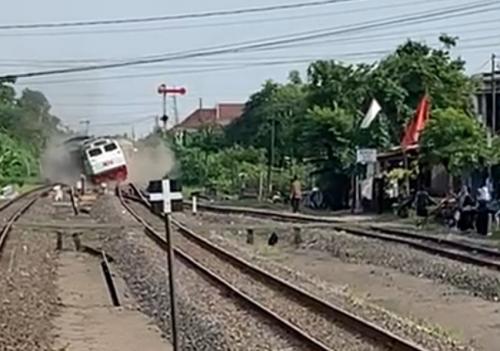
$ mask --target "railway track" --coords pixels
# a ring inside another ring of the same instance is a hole
[[[175,257],[201,273],[221,288],[229,292],[254,310],[259,312],[294,336],[310,349],[317,350],[338,350],[338,343],[339,334],[343,341],[343,349],[356,349],[362,344],[361,349],[380,350],[425,351],[423,347],[402,338],[331,303],[316,296],[238,257],[204,238],[173,219],[172,223],[181,235],[175,236]],[[132,188],[136,196],[122,194],[118,188],[121,203],[133,217],[143,225],[148,236],[163,249],[166,250],[166,243],[161,234],[136,211],[124,198],[136,201],[149,208],[149,203],[136,188]]]
[[[217,213],[236,214],[258,217],[276,219],[282,221],[298,223],[314,223],[329,224],[329,227],[335,230],[358,236],[365,237],[407,245],[416,249],[441,256],[458,261],[488,268],[500,271],[500,251],[492,248],[471,244],[449,239],[442,236],[435,236],[404,230],[388,228],[378,225],[370,225],[348,224],[335,218],[312,216],[314,215],[296,214],[267,210],[249,208],[198,204],[198,208],[204,210]]]
[[[41,196],[45,195],[52,186],[42,186],[34,189],[28,192],[24,193],[16,198],[11,200],[0,207],[0,213],[3,215],[7,211],[13,210],[11,214],[4,218],[5,222],[0,230],[0,256],[4,246],[10,232],[14,224],[24,213],[30,209]]]

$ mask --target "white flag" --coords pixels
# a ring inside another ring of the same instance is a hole
[[[364,120],[363,120],[361,125],[361,129],[365,129],[368,128],[373,121],[381,110],[381,107],[375,98],[372,101],[369,109],[365,116]]]

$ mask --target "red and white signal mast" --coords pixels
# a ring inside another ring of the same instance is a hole
[[[184,95],[188,92],[187,91],[184,87],[167,87],[166,84],[161,84],[158,88],[158,94],[159,94],[163,96],[162,105],[163,111],[162,115],[161,120],[163,123],[164,129],[166,130],[168,120],[167,111],[167,95],[174,95],[174,97],[177,95]]]

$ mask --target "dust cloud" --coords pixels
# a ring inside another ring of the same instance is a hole
[[[132,150],[124,151],[127,156],[128,174],[128,181],[142,185],[146,185],[150,180],[161,179],[171,172],[175,164],[175,160],[174,153],[159,139],[157,140],[150,140],[146,143],[140,142],[136,143]]]
[[[117,139],[126,157],[128,173],[127,181],[136,183],[140,185],[145,185],[151,180],[160,179],[171,172],[175,164],[174,154],[161,140],[149,139],[145,142],[139,142],[135,143],[126,139]],[[40,164],[42,177],[45,181],[53,183],[76,184],[80,177],[83,171],[83,167],[80,155],[80,150],[75,149],[73,154],[70,153],[72,147],[63,143],[67,138],[53,138],[49,143],[42,155]]]
[[[73,184],[79,179],[81,168],[78,159],[73,158],[66,146],[63,144],[66,138],[60,138],[54,137],[49,140],[46,148],[43,152],[40,159],[41,175],[43,179],[48,182],[55,183]]]

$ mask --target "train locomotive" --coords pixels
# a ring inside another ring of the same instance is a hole
[[[66,149],[70,152],[70,160],[77,168],[81,170],[92,183],[99,184],[106,182],[111,182],[115,181],[122,182],[126,180],[128,175],[127,160],[126,155],[123,149],[117,139],[104,137],[100,138],[82,137],[77,137],[66,141],[65,144],[70,146]]]

